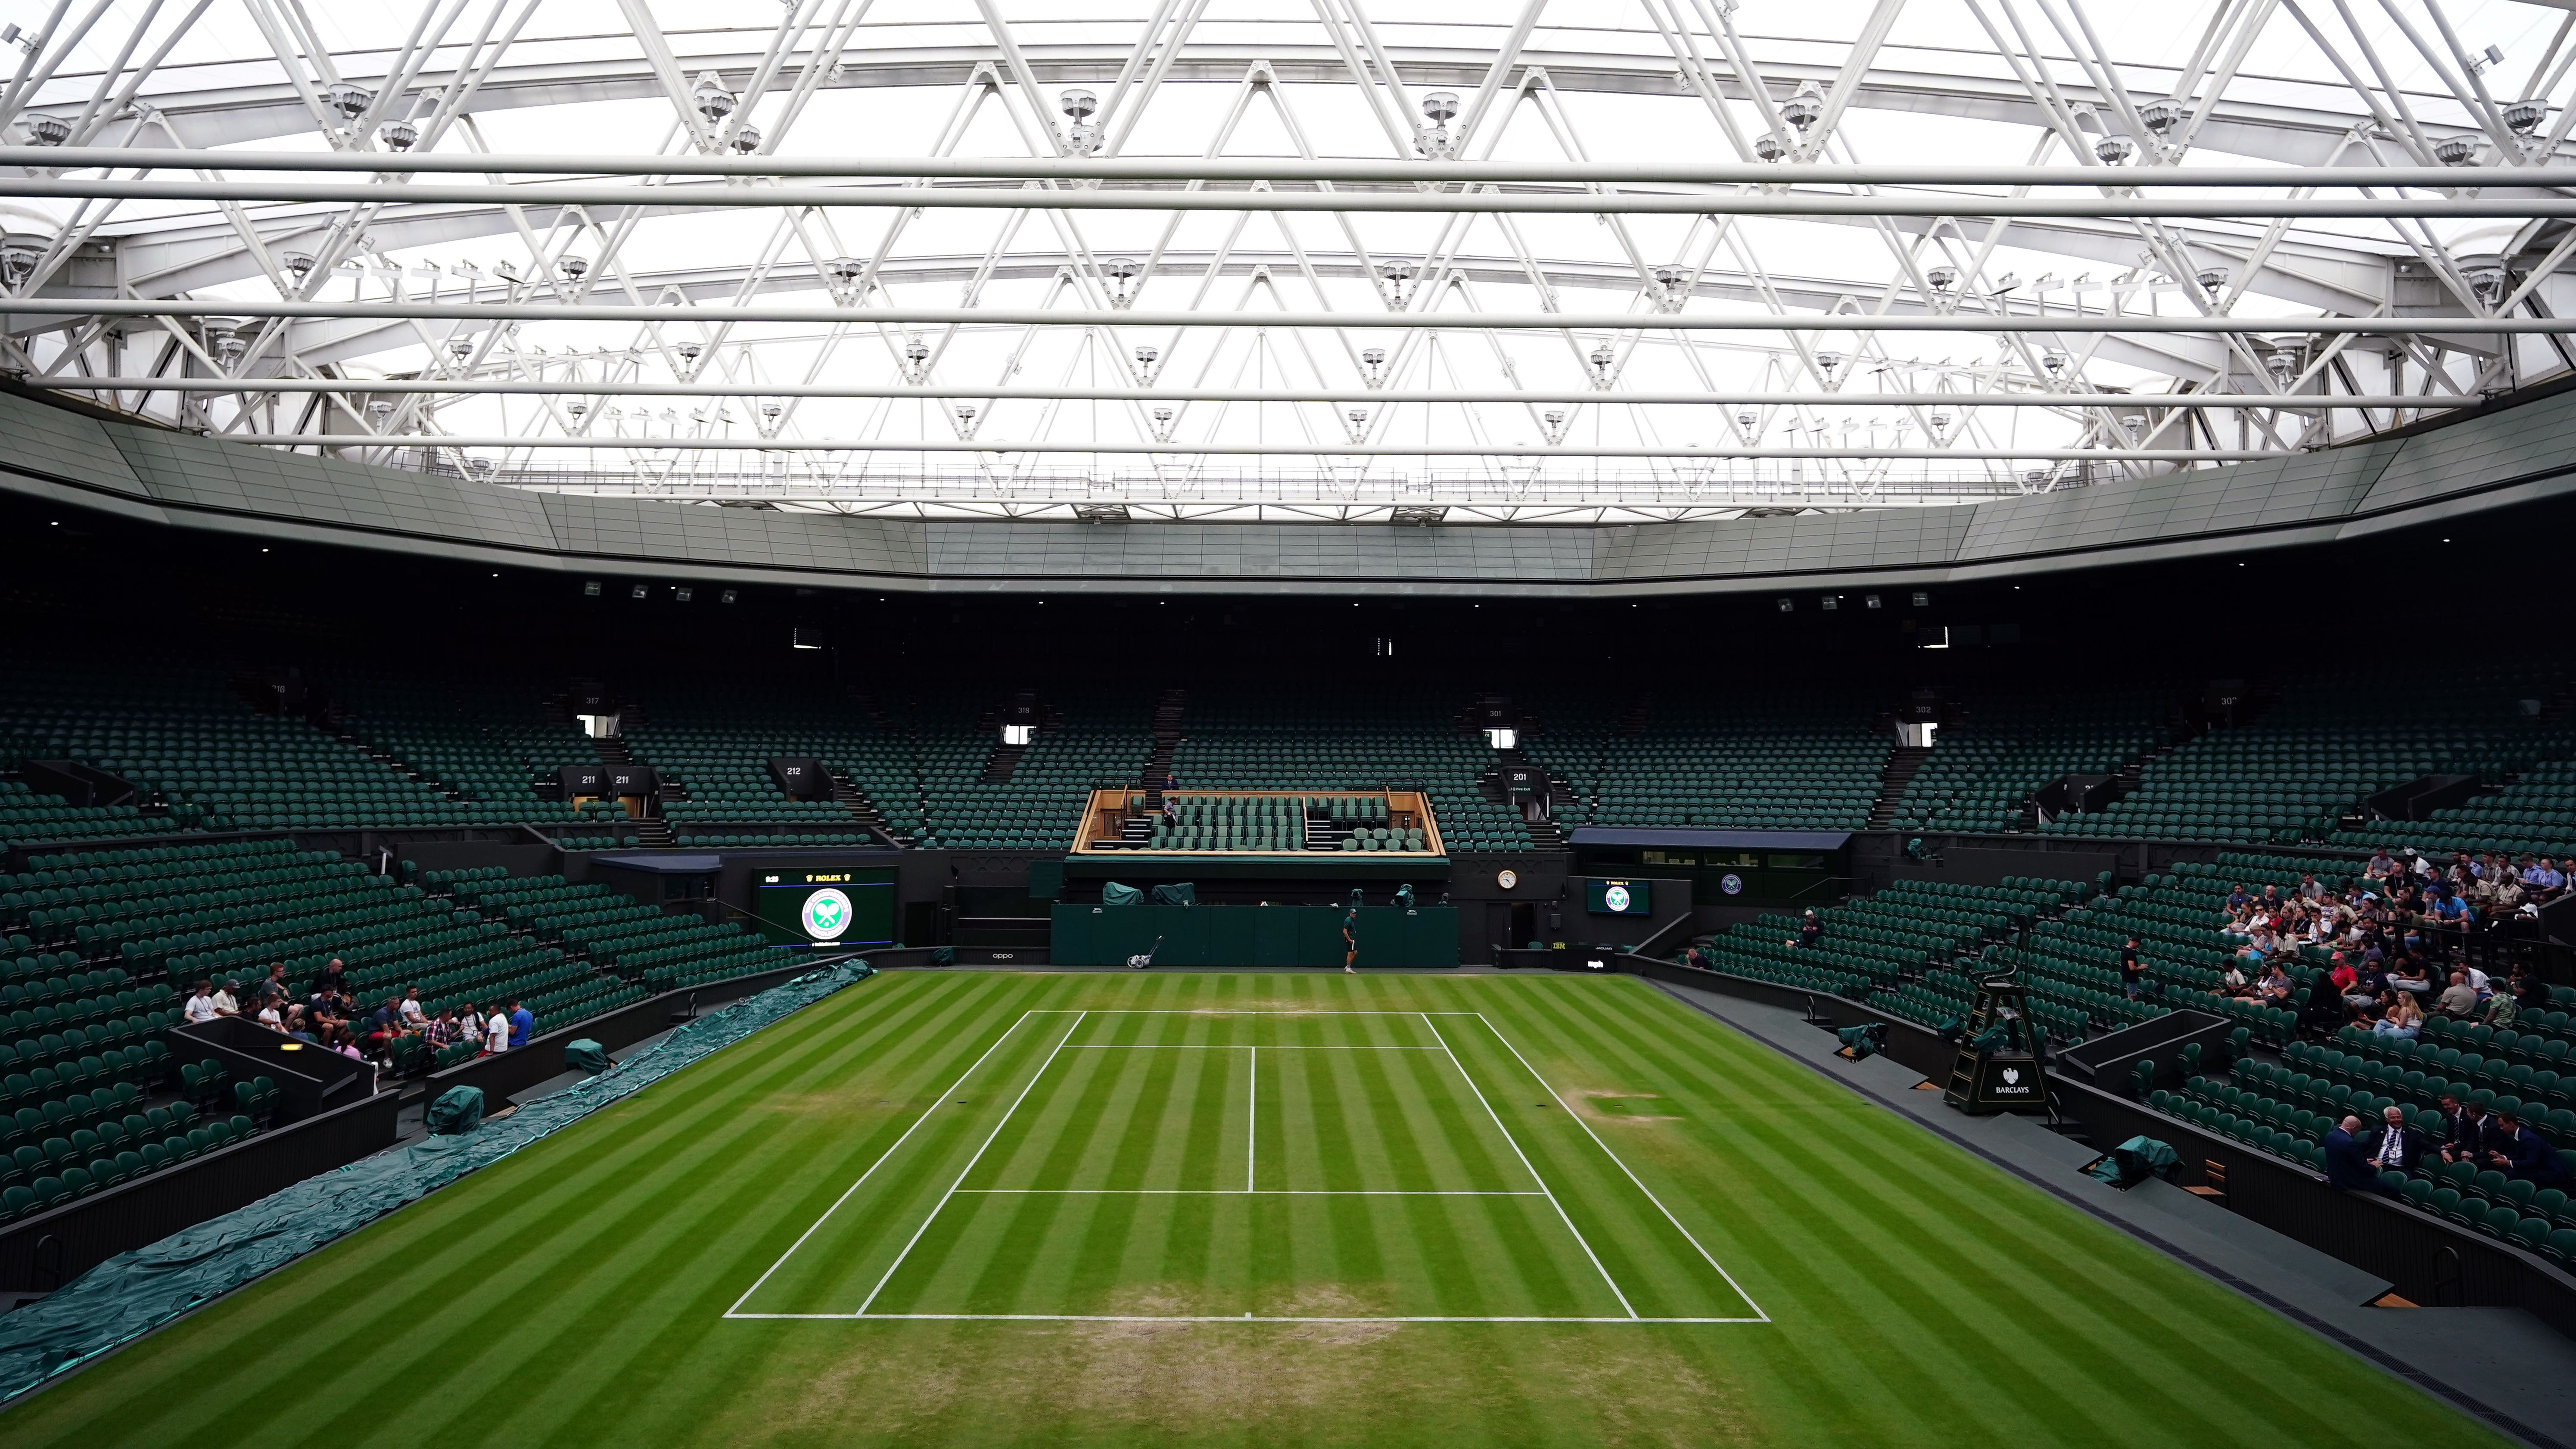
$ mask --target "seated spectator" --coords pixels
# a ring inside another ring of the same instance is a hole
[[[2525,888],[2536,898],[2545,899],[2553,897],[2567,886],[2567,878],[2555,865],[2551,858],[2544,857],[2522,875]]]
[[[2521,1123],[2516,1111],[2500,1111],[2494,1114],[2498,1140],[2488,1155],[2485,1165],[2505,1172],[2511,1177],[2532,1182],[2539,1187],[2563,1187],[2571,1178],[2566,1165],[2553,1147]]]
[[[2519,1001],[2508,992],[2493,992],[2486,1000],[2479,1019],[2490,1028],[2502,1029],[2513,1024],[2519,1013]]]
[[[2375,993],[2364,993],[2359,990],[2360,984],[2358,975],[2340,952],[2332,955],[2328,976],[2336,991],[2347,1004],[2355,1008],[2369,1007],[2375,1003]]]
[[[274,996],[263,997],[255,1019],[268,1028],[279,1031],[284,1031],[284,1015],[278,998]]]
[[[201,979],[196,983],[192,992],[183,1005],[183,1019],[190,1024],[200,1024],[214,1020],[221,1014],[216,1007],[214,990],[211,981]]]
[[[2389,971],[2388,980],[2390,986],[2402,992],[2409,993],[2421,998],[2432,994],[2433,987],[2428,971],[2420,960],[2407,958],[2399,960]]]
[[[302,1041],[318,1044],[318,1039],[309,1023],[305,1007],[298,1005],[290,1005],[285,1008],[286,1013],[283,1028],[288,1035]]]
[[[2374,1035],[2413,1041],[2419,1037],[2424,1015],[2412,996],[2404,992],[2392,992],[2385,1012],[2373,1026]]]
[[[2383,880],[2396,869],[2396,863],[2388,853],[2385,846],[2376,847],[2365,869],[2365,878],[2372,880]]]
[[[241,984],[238,980],[227,979],[211,998],[217,1014],[228,1017],[237,1017],[241,1011],[240,1002]]]
[[[464,1003],[459,1012],[460,1039],[474,1044],[479,1054],[483,1046],[485,1018],[471,1001]]]
[[[330,1049],[343,1056],[355,1060],[364,1060],[363,1054],[358,1048],[349,1030],[345,1026],[334,1030]]]
[[[317,997],[325,993],[344,996],[348,994],[348,975],[343,961],[334,957],[328,962],[316,980],[315,993]]]
[[[2455,891],[2446,890],[2435,899],[2429,915],[2434,923],[2447,928],[2464,929],[2475,923],[2475,915],[2466,898]]]
[[[2469,983],[2466,970],[2454,970],[2450,975],[2450,983],[2435,1000],[2434,1009],[2442,1014],[2461,1019],[2474,1015],[2478,1008],[2478,993]]]
[[[2252,903],[2253,899],[2241,882],[2233,885],[2224,905],[2224,909],[2232,916],[2242,912]]]
[[[2393,1105],[2382,1109],[2382,1124],[2359,1136],[2358,1141],[2376,1168],[2383,1173],[2392,1173],[2401,1179],[2414,1171],[2429,1146],[2422,1134],[2408,1124],[2406,1109]]]
[[[1806,910],[1800,924],[1798,937],[1791,944],[1804,948],[1813,948],[1819,944],[1824,933],[1823,923],[1815,910],[1811,908]]]
[[[2219,982],[2220,994],[2236,998],[2245,998],[2254,994],[2253,988],[2240,965],[2242,957],[2230,957],[2222,969]]]
[[[398,1007],[399,1020],[406,1031],[418,1032],[427,1026],[429,1018],[418,998],[418,987],[408,986]]]
[[[2510,975],[2508,988],[2524,1013],[2550,1010],[2549,988],[2528,970],[2528,966],[2516,965]]]
[[[2454,1094],[2446,1093],[2441,1100],[2446,1132],[2441,1154],[2444,1161],[2480,1163],[2502,1140],[2495,1123],[2474,1099],[2464,1101]]]
[[[2298,896],[2310,901],[2316,901],[2322,899],[2325,893],[2325,889],[2312,873],[2303,873],[2297,891]]]
[[[2285,1008],[2291,1006],[2296,987],[2278,961],[2267,962],[2257,989],[2257,999],[2272,1007]]]
[[[441,1011],[424,1029],[424,1036],[433,1047],[442,1048],[452,1045],[463,1038],[463,1029],[457,1020],[453,1009]]]
[[[2355,1136],[2362,1124],[2357,1116],[2347,1116],[2327,1134],[2322,1143],[2328,1180],[2331,1186],[2341,1190],[2363,1192],[2403,1199],[2396,1180],[2401,1174],[2382,1175]]]

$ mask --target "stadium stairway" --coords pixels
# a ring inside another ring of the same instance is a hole
[[[1891,753],[1881,775],[1881,790],[1867,818],[1866,829],[1886,830],[1899,809],[1906,787],[1933,752],[1934,746],[1917,746],[1899,745]]]
[[[1161,786],[1172,774],[1183,731],[1183,720],[1187,704],[1187,690],[1176,688],[1162,691],[1157,700],[1151,723],[1151,748],[1139,781],[1145,791],[1148,808],[1159,809],[1162,803]]]

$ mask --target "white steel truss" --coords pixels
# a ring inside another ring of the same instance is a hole
[[[1840,8],[1715,0],[1528,0],[1477,19],[1383,0],[1284,0],[1212,13],[1208,0],[1145,0],[1123,13],[977,0],[877,17],[873,0],[787,0],[760,24],[694,0],[621,0],[612,11],[512,0],[309,8],[300,0],[43,0],[0,34],[1,368],[27,383],[167,427],[533,489],[912,517],[1603,523],[1955,502],[2275,456],[2365,438],[2575,370],[2576,288],[2560,272],[2576,240],[2576,12],[2502,0],[2213,0],[2108,11],[2077,0],[1863,0]]]

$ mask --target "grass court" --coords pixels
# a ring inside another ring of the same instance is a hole
[[[1990,1442],[2207,1445],[2277,1435],[2305,1445],[2501,1443],[2454,1410],[1630,978],[905,972],[870,981],[275,1275],[0,1414],[12,1446],[920,1444],[1904,1444]]]

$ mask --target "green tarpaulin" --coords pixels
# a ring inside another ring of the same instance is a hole
[[[2089,1175],[2123,1189],[2130,1188],[2152,1176],[2171,1182],[2179,1181],[2180,1159],[2171,1146],[2163,1141],[2136,1135],[2083,1169]]]
[[[584,1038],[568,1043],[565,1048],[565,1066],[567,1070],[578,1071],[595,1076],[608,1070],[615,1064],[604,1047],[595,1040]]]
[[[0,1403],[13,1398],[427,1195],[875,973],[866,962],[853,959],[833,964],[694,1020],[613,1068],[463,1135],[433,1136],[308,1179],[244,1207],[103,1262],[36,1304],[0,1316]]]
[[[480,1088],[459,1084],[444,1091],[425,1110],[425,1123],[428,1133],[439,1136],[453,1136],[472,1132],[480,1125],[485,1109],[484,1095]]]
[[[1150,893],[1154,904],[1188,907],[1196,905],[1194,885],[1186,882],[1155,885]]]
[[[1135,905],[1143,900],[1143,892],[1133,887],[1112,881],[1102,884],[1102,903],[1109,905]]]

